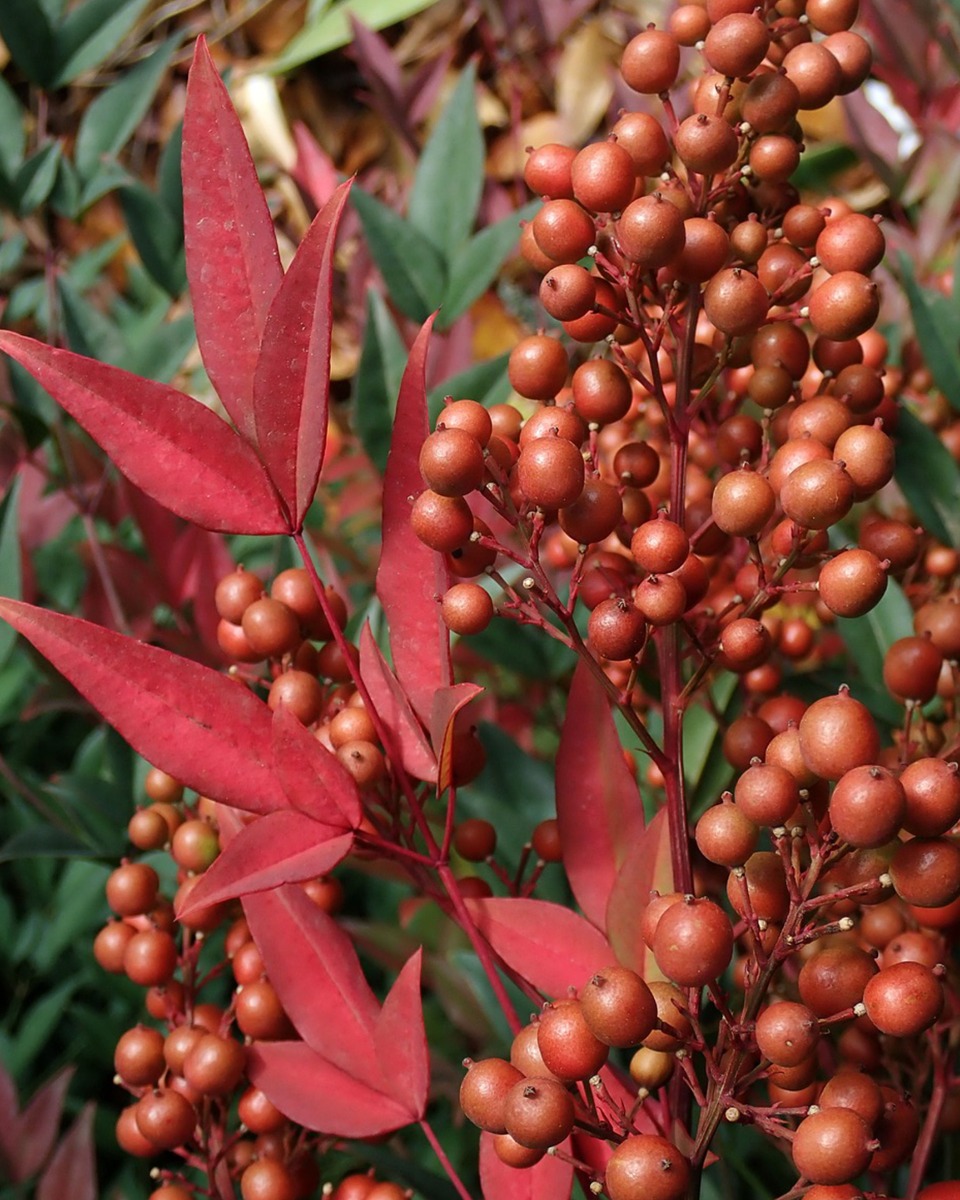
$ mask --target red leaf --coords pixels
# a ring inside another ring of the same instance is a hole
[[[341,1137],[366,1138],[393,1131],[410,1123],[409,1112],[392,1098],[363,1081],[349,1066],[339,1067],[302,1042],[257,1042],[248,1048],[247,1071],[251,1083],[263,1091],[286,1116],[307,1128]]]
[[[665,808],[659,811],[638,838],[621,868],[609,898],[606,919],[606,929],[618,961],[648,978],[663,978],[640,933],[640,922],[652,889],[664,894],[673,890],[673,882],[667,813]]]
[[[448,631],[441,618],[438,599],[447,589],[447,571],[441,556],[416,539],[410,524],[411,499],[424,489],[418,466],[419,451],[428,433],[426,397],[426,359],[433,316],[425,322],[412,347],[402,379],[383,487],[382,550],[375,585],[386,615],[390,631],[391,651],[396,673],[421,721],[428,724],[434,693],[453,682]]]
[[[375,1031],[381,1009],[363,974],[351,940],[328,915],[320,910],[299,888],[289,886],[245,897],[244,908],[252,933],[264,959],[265,969],[293,1024],[307,1043],[319,1054],[373,1088],[383,1087],[382,1073],[374,1046]]]
[[[518,1169],[505,1165],[496,1154],[493,1135],[484,1131],[480,1138],[479,1168],[482,1192],[485,1200],[569,1200],[573,1183],[573,1165],[549,1154],[530,1168]],[[569,1154],[570,1144],[569,1139],[561,1143],[561,1148]]]
[[[14,1081],[0,1061],[0,1172],[5,1176],[16,1182],[25,1176],[16,1169],[22,1149],[18,1134],[19,1108],[19,1101]]]
[[[292,806],[318,820],[341,829],[357,829],[362,821],[362,807],[356,783],[334,754],[329,751],[294,717],[281,706],[273,715],[273,756],[275,773]]]
[[[273,223],[240,122],[202,37],[198,40],[188,81],[183,133],[182,169],[186,263],[199,345],[205,368],[228,414],[249,443],[255,443],[253,396],[255,372],[269,309],[283,277]]]
[[[327,437],[332,314],[333,259],[338,226],[352,181],[342,184],[311,224],[274,298],[266,322],[254,380],[254,411],[257,442],[264,465],[285,503],[295,530],[299,530],[315,493]]]
[[[478,695],[484,690],[476,684],[462,683],[438,690],[433,699],[430,724],[431,740],[437,760],[437,789],[439,794],[450,786],[452,777],[452,746],[457,714]]]
[[[582,917],[566,908],[552,902],[519,898],[494,897],[466,901],[478,927],[494,950],[507,965],[547,995],[553,997],[566,995],[569,986],[580,987],[596,972],[614,961],[613,952],[605,937]]]
[[[271,726],[268,707],[242,685],[208,668],[161,649],[145,645],[85,621],[40,609],[14,600],[0,599],[0,615],[26,637],[143,757],[203,795],[260,814],[289,806],[271,767]]]
[[[421,1119],[425,1113],[429,1089],[429,1054],[424,1024],[420,987],[422,952],[420,948],[405,964],[384,1002],[375,1031],[375,1044],[384,1079],[391,1095],[409,1113],[411,1121]]]
[[[176,911],[179,918],[216,903],[287,884],[300,882],[327,873],[350,852],[354,836],[299,812],[287,810],[267,814],[241,830],[191,889],[185,904]]]
[[[90,1101],[84,1106],[73,1125],[59,1143],[37,1184],[35,1200],[61,1200],[69,1196],[71,1200],[97,1200],[98,1189],[93,1139],[93,1124],[95,1105]]]
[[[169,386],[143,379],[131,373],[5,330],[0,333],[0,348],[21,364],[100,445],[121,471],[138,487],[173,512],[208,529],[231,533],[272,534],[288,532],[288,524],[280,509],[278,498],[254,450],[222,419],[199,402]]]
[[[556,760],[556,803],[565,870],[578,903],[587,917],[602,929],[604,925],[608,901],[618,870],[644,829],[643,809],[635,777],[625,762],[608,697],[586,663],[580,662],[574,673]]]
[[[35,1174],[51,1154],[59,1127],[67,1091],[74,1073],[74,1068],[68,1067],[61,1070],[36,1092],[20,1117],[16,1129],[18,1144],[13,1181],[20,1182]]]
[[[361,631],[360,644],[360,666],[361,676],[374,702],[379,715],[393,735],[402,765],[407,772],[419,779],[430,782],[437,780],[437,764],[423,729],[401,685],[386,663],[369,627],[369,623],[365,623]]]

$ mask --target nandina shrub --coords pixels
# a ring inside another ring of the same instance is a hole
[[[710,79],[681,125],[666,94],[679,72],[681,34],[649,28],[623,54],[627,84],[665,97],[658,135],[674,152],[669,169],[649,178],[636,158],[635,199],[624,205],[623,155],[612,155],[614,181],[543,179],[559,223],[541,222],[536,262],[590,255],[593,299],[563,330],[532,335],[513,364],[513,386],[537,407],[482,416],[462,407],[430,432],[425,412],[429,320],[415,340],[402,382],[385,479],[378,595],[389,634],[389,662],[369,623],[349,627],[345,597],[319,574],[303,527],[324,459],[334,246],[349,183],[321,210],[286,273],[238,123],[202,44],[191,73],[183,144],[187,251],[201,353],[232,425],[176,391],[8,332],[0,346],[39,380],[148,496],[206,529],[291,538],[304,565],[260,584],[235,571],[216,590],[220,646],[235,662],[227,675],[76,619],[6,599],[0,611],[156,767],[130,839],[138,851],[170,850],[179,890],[168,897],[134,854],[107,882],[113,919],[94,946],[100,965],[145,987],[152,1034],[122,1035],[115,1067],[132,1100],[116,1127],[121,1147],[136,1158],[176,1151],[156,1196],[305,1197],[317,1191],[317,1153],[419,1124],[460,1196],[470,1195],[426,1115],[429,1099],[451,1093],[431,1081],[418,949],[375,992],[365,978],[332,872],[346,859],[384,864],[459,925],[514,1037],[465,1069],[462,1108],[480,1129],[479,1176],[484,1196],[606,1194],[614,1200],[698,1195],[703,1170],[743,1124],[780,1150],[782,1190],[859,1185],[916,1196],[957,1103],[950,1053],[958,1013],[948,945],[960,891],[955,796],[956,553],[928,536],[904,563],[862,547],[860,572],[840,573],[848,537],[868,534],[897,444],[895,381],[876,331],[878,228],[852,222],[820,242],[843,213],[808,214],[787,182],[753,167],[759,129],[799,146],[793,117],[853,88],[850,26],[857,6],[810,2],[807,23],[769,3],[729,38],[737,6],[706,5],[707,65],[743,74]],[[482,689],[455,676],[449,629],[483,632],[490,621],[514,620],[563,645],[575,659],[556,757],[556,817],[532,829],[515,874],[498,862],[498,829],[458,819],[457,799],[484,767],[468,706]],[[857,693],[817,677],[837,656],[831,624],[874,611],[891,597],[935,661],[919,694],[895,660]],[[766,121],[762,88],[753,122],[737,120],[740,91],[766,57],[795,87],[794,111]],[[586,405],[566,376],[601,361],[629,382],[629,405]],[[700,725],[721,746],[714,795],[694,797],[693,732]],[[578,908],[534,895],[547,862],[560,861]],[[856,462],[838,454],[845,430],[865,427],[885,437]],[[364,1176],[343,1179],[333,1195],[396,1196],[398,1185]],[[624,1012],[597,1018],[602,981],[621,981]],[[493,595],[462,612],[462,588],[482,576]],[[685,259],[688,232],[704,244],[710,270]],[[873,1083],[854,1096],[840,1088],[857,1067]],[[943,774],[939,803],[922,782]],[[642,797],[632,749],[646,760]],[[875,804],[883,806],[882,837],[870,825]],[[209,985],[232,975],[226,1002]],[[466,874],[461,861],[489,864],[487,874]],[[610,618],[583,628],[586,608]],[[842,377],[860,364],[873,379]]]

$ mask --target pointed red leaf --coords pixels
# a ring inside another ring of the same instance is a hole
[[[306,1128],[342,1137],[365,1138],[393,1131],[411,1123],[408,1111],[391,1097],[365,1083],[349,1066],[339,1067],[302,1042],[257,1042],[248,1048],[247,1071],[250,1081],[267,1095],[287,1117]]]
[[[296,1029],[311,1047],[333,1063],[374,1088],[384,1085],[374,1045],[375,1031],[381,1009],[364,976],[351,941],[334,920],[316,906],[299,887],[286,887],[245,897],[244,910],[254,938],[261,951],[267,973]]]
[[[361,631],[360,646],[360,673],[381,718],[392,733],[404,769],[417,778],[426,781],[435,781],[437,777],[437,764],[423,729],[400,683],[385,661],[369,627],[369,623],[365,623]]]
[[[478,695],[482,693],[483,688],[474,684],[462,683],[441,689],[435,694],[432,706],[430,725],[431,740],[437,760],[437,789],[440,794],[451,785],[453,764],[452,751],[457,714]]]
[[[271,726],[269,708],[243,685],[201,665],[86,622],[12,600],[0,599],[0,616],[17,629],[44,656],[143,757],[204,795],[252,812],[263,813],[289,806],[271,767]]]
[[[270,306],[283,278],[273,224],[240,121],[202,37],[198,40],[188,81],[183,131],[182,170],[186,263],[199,347],[208,375],[228,414],[248,441],[255,443],[253,398],[255,370]]]
[[[333,753],[328,750],[292,715],[281,706],[273,714],[273,756],[276,775],[292,806],[318,820],[340,829],[357,829],[362,821],[362,807],[356,782]]]
[[[571,1194],[574,1174],[573,1165],[549,1154],[531,1168],[517,1169],[504,1164],[495,1152],[493,1135],[484,1131],[480,1138],[479,1168],[483,1200],[568,1200]],[[560,1145],[566,1153],[570,1153],[570,1143],[568,1139]]]
[[[640,933],[640,921],[649,899],[650,892],[655,889],[663,894],[673,891],[673,881],[667,812],[665,808],[659,811],[639,836],[622,866],[609,896],[606,918],[606,929],[618,961],[648,978],[663,978]]]
[[[303,122],[298,121],[293,124],[293,136],[297,151],[297,159],[291,173],[296,181],[318,209],[322,208],[333,193],[337,185],[337,172],[332,161]]]
[[[254,380],[254,410],[257,444],[264,464],[286,506],[294,529],[299,531],[316,490],[327,436],[331,339],[333,319],[332,302],[334,255],[337,231],[352,181],[342,184],[314,220],[300,245],[269,310]]]
[[[447,571],[441,556],[428,548],[415,536],[410,525],[411,499],[424,489],[418,466],[420,449],[429,431],[426,400],[426,361],[433,318],[426,320],[412,347],[401,383],[383,489],[382,548],[375,586],[384,609],[390,631],[391,651],[396,673],[421,721],[428,723],[435,691],[453,683],[448,631],[441,618],[438,600],[447,588]]]
[[[176,514],[208,529],[231,533],[274,534],[288,531],[276,494],[254,450],[217,414],[178,390],[68,351],[56,349],[13,332],[1,331],[0,348],[22,365],[108,454],[115,464],[135,485]]]
[[[69,1130],[60,1141],[37,1184],[35,1200],[63,1200],[67,1196],[72,1200],[97,1200],[98,1191],[93,1139],[93,1124],[95,1105],[90,1102],[85,1105]]]
[[[302,882],[328,872],[349,853],[353,842],[353,835],[316,820],[304,813],[288,810],[267,814],[243,829],[198,880],[177,912],[178,917],[188,915],[213,904],[290,883]]]
[[[16,1086],[12,1077],[0,1061],[0,1174],[16,1182],[25,1177],[17,1168],[22,1148],[18,1135],[19,1101]]]
[[[16,1134],[19,1143],[15,1164],[16,1174],[13,1178],[13,1182],[20,1182],[36,1173],[51,1154],[59,1128],[67,1091],[74,1073],[74,1067],[68,1067],[61,1070],[36,1092],[20,1117],[16,1127]]]
[[[408,1111],[411,1121],[421,1119],[426,1109],[429,1090],[429,1054],[425,1030],[420,986],[422,958],[422,949],[418,949],[405,964],[384,1002],[375,1031],[375,1044],[386,1085],[397,1103]]]
[[[556,760],[556,804],[565,870],[575,896],[584,914],[599,927],[603,929],[608,899],[618,871],[644,827],[643,811],[636,779],[623,758],[621,742],[612,716],[609,698],[587,665],[581,661],[574,672]]]
[[[480,930],[493,949],[507,965],[545,994],[552,997],[564,996],[570,986],[580,988],[596,972],[614,961],[613,952],[605,937],[581,916],[558,904],[540,900],[504,897],[494,897],[489,899],[467,900],[467,904]]]

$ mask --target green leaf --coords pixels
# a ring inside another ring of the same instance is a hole
[[[36,1056],[44,1050],[57,1028],[65,1020],[65,1010],[79,985],[79,980],[71,978],[47,993],[31,1007],[19,1025],[10,1046],[10,1055],[5,1064],[8,1070],[15,1076],[20,1076],[33,1061]]]
[[[53,33],[54,57],[57,67],[52,83],[56,86],[63,86],[101,63],[117,46],[130,31],[153,0],[89,0],[80,7],[72,10]]]
[[[485,293],[495,279],[502,264],[519,240],[522,221],[531,219],[541,205],[541,201],[532,201],[517,212],[482,230],[467,242],[454,249],[449,256],[449,278],[437,324],[437,328],[447,328],[481,296]]]
[[[960,411],[960,310],[955,302],[940,293],[920,286],[909,257],[901,252],[899,256],[900,273],[910,305],[916,335],[922,351],[925,363],[930,370],[936,384],[954,409]]]
[[[103,162],[82,187],[77,207],[80,212],[84,211],[106,194],[128,185],[131,181],[131,176],[124,166],[117,162],[108,160]]]
[[[859,161],[856,152],[846,144],[827,143],[815,146],[804,153],[801,162],[791,177],[790,182],[799,189],[829,192],[835,176]]]
[[[76,256],[67,268],[67,274],[75,286],[83,290],[93,288],[99,281],[100,276],[107,265],[124,245],[126,240],[121,234],[105,241],[92,249]]]
[[[929,533],[948,545],[960,547],[960,469],[937,435],[905,408],[900,411],[896,434],[897,446],[895,478],[917,517]]]
[[[87,861],[74,861],[67,864],[61,874],[51,902],[48,907],[49,917],[44,937],[33,955],[33,962],[40,971],[47,972],[54,967],[59,957],[82,941],[85,935],[102,917],[104,906],[104,888],[109,872],[109,867]]]
[[[183,125],[181,120],[170,135],[161,153],[157,175],[157,195],[176,225],[181,231],[182,241],[183,211],[183,195],[181,171],[181,157]]]
[[[721,672],[709,689],[712,702],[712,710],[700,704],[689,707],[684,719],[683,730],[683,764],[686,783],[691,790],[697,787],[707,766],[711,751],[716,741],[720,739],[720,730],[713,712],[724,713],[736,690],[738,678],[730,672]]]
[[[886,590],[879,603],[860,618],[837,618],[837,627],[842,636],[850,659],[863,681],[870,689],[887,697],[888,719],[897,719],[901,708],[890,699],[882,682],[882,672],[884,656],[891,645],[901,638],[914,636],[913,610],[902,589],[895,579],[889,578]]]
[[[0,171],[9,178],[13,177],[21,164],[26,146],[25,112],[14,92],[4,78],[0,75]]]
[[[92,849],[91,845],[70,832],[51,826],[38,825],[20,831],[11,836],[0,848],[0,862],[8,862],[20,859],[49,858],[76,858],[89,859]]]
[[[407,349],[381,296],[372,290],[368,295],[367,319],[355,387],[354,415],[355,425],[366,453],[382,474],[385,468],[391,438],[394,412],[407,356]]]
[[[95,174],[103,158],[116,156],[131,137],[149,110],[158,87],[180,41],[179,35],[175,35],[161,44],[154,53],[131,69],[116,83],[101,93],[85,111],[79,125],[73,161],[81,175],[87,180]]]
[[[446,269],[441,255],[435,244],[408,221],[359,188],[354,187],[350,197],[360,217],[371,253],[385,281],[391,300],[402,313],[414,320],[422,322],[440,305],[446,286]]]
[[[378,30],[399,22],[430,7],[435,0],[350,0],[350,3],[324,4],[316,19],[310,22],[288,45],[271,68],[277,73],[288,71],[310,60],[346,45],[352,40],[349,16],[353,15],[372,29]]]
[[[124,343],[116,326],[95,307],[66,276],[57,281],[69,347],[74,351],[113,365],[119,365],[124,357]]]
[[[22,259],[28,244],[26,236],[18,229],[0,243],[0,276],[10,273],[16,270]]]
[[[9,598],[20,599],[22,595],[21,555],[19,528],[19,504],[20,482],[19,477],[9,491],[4,501],[3,514],[0,524],[0,595]],[[18,638],[14,628],[4,623],[0,631],[0,668],[6,663]]]
[[[61,156],[54,185],[49,196],[49,203],[56,213],[70,220],[76,220],[80,214],[81,204],[81,190],[79,177],[73,165],[67,157]]]
[[[484,144],[476,109],[476,79],[474,65],[470,64],[464,70],[422,152],[416,171],[409,199],[408,220],[440,248],[449,262],[468,237],[474,225],[484,182]]]
[[[177,223],[164,203],[141,183],[135,183],[120,190],[119,196],[131,238],[147,272],[171,297],[177,298],[186,288],[186,280],[182,224]]]
[[[21,216],[28,215],[37,209],[49,196],[56,181],[62,150],[59,142],[49,142],[26,160],[18,171],[14,185],[18,198],[18,211]]]
[[[573,654],[549,636],[531,626],[521,625],[509,620],[496,620],[483,633],[470,637],[469,646],[482,656],[522,676],[539,680],[556,678],[573,667]]]
[[[449,395],[455,399],[469,398],[488,405],[500,401],[501,384],[505,380],[509,389],[509,381],[506,375],[509,353],[479,362],[447,378],[428,393],[428,408],[431,424],[435,423],[444,406],[444,398]],[[490,399],[491,392],[496,392],[496,399]]]
[[[141,337],[137,343],[127,346],[121,365],[127,370],[139,375],[162,382],[170,382],[181,367],[186,357],[196,342],[196,338],[192,314],[188,314],[173,321],[165,322],[149,332],[148,336]]]
[[[0,35],[18,68],[35,83],[43,86],[49,83],[53,59],[53,37],[51,24],[37,0],[5,0],[0,6]],[[17,117],[18,125],[23,118]]]

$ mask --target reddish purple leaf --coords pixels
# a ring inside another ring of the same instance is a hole
[[[640,933],[640,922],[652,889],[664,894],[674,890],[667,813],[665,808],[659,811],[639,836],[622,866],[610,894],[606,916],[606,929],[618,961],[648,978],[663,978]]]
[[[419,451],[429,431],[426,401],[426,361],[433,316],[425,322],[412,347],[402,379],[383,486],[382,551],[376,579],[376,589],[386,615],[390,631],[392,657],[396,673],[422,723],[428,724],[435,692],[453,683],[448,630],[441,618],[438,601],[448,586],[448,574],[441,556],[427,547],[414,535],[410,523],[411,499],[424,489],[418,466]]]
[[[334,754],[329,751],[294,717],[281,706],[273,715],[273,752],[275,773],[292,806],[318,820],[340,829],[357,829],[362,821],[362,807],[356,783]]]
[[[493,949],[507,965],[549,997],[565,996],[570,986],[580,988],[596,972],[614,961],[613,952],[605,937],[582,917],[568,909],[552,902],[522,898],[495,897],[466,901],[478,927]]]
[[[138,487],[174,513],[208,529],[231,533],[274,534],[289,530],[276,493],[254,450],[221,418],[205,406],[173,388],[5,330],[0,333],[0,348],[21,364],[102,447],[119,469]]]
[[[565,870],[578,903],[588,919],[603,929],[608,901],[618,870],[644,829],[643,809],[635,777],[625,762],[608,697],[588,666],[580,661],[574,673],[556,761],[556,803]]]
[[[183,132],[182,170],[186,263],[199,345],[205,368],[228,414],[249,443],[256,442],[253,400],[255,372],[269,309],[283,277],[273,223],[240,122],[202,37],[198,40],[188,82]]]
[[[67,1196],[72,1200],[97,1200],[98,1190],[93,1138],[93,1124],[95,1105],[90,1101],[83,1108],[70,1129],[60,1141],[37,1184],[35,1200],[63,1200]]]
[[[437,789],[439,794],[451,785],[453,764],[452,750],[457,714],[478,695],[484,690],[476,684],[462,683],[438,690],[434,697],[431,714],[430,728],[431,740],[437,760]]]
[[[332,161],[303,122],[297,121],[293,127],[293,135],[297,150],[297,159],[292,172],[294,179],[319,209],[323,207],[332,195],[337,185],[337,173]]]
[[[372,1137],[401,1128],[411,1122],[408,1111],[391,1097],[363,1081],[349,1065],[339,1067],[302,1042],[256,1042],[248,1049],[247,1070],[251,1083],[263,1091],[286,1116],[306,1128],[343,1137],[360,1138]]]
[[[493,1135],[484,1131],[480,1138],[479,1166],[481,1185],[484,1200],[568,1200],[571,1194],[574,1174],[572,1164],[550,1155],[545,1156],[531,1168],[517,1169],[504,1164],[495,1152]],[[569,1138],[560,1145],[565,1152],[570,1153],[570,1142]]]
[[[404,769],[420,780],[434,782],[437,778],[437,764],[423,729],[401,685],[386,663],[372,634],[369,623],[365,623],[361,631],[360,646],[360,666],[361,676],[370,693],[379,715],[393,735],[395,746]]]
[[[181,917],[223,901],[291,883],[302,882],[328,872],[350,852],[354,836],[299,812],[287,810],[267,814],[244,828],[198,880],[176,915]]]
[[[67,1091],[74,1073],[74,1068],[68,1067],[61,1070],[36,1092],[18,1120],[16,1127],[17,1147],[13,1181],[20,1182],[36,1173],[51,1154],[59,1128]]]
[[[18,1132],[19,1110],[19,1100],[15,1083],[0,1061],[0,1173],[14,1181],[24,1178],[17,1169],[21,1148]]]
[[[204,795],[258,814],[290,806],[272,770],[271,724],[269,708],[243,685],[211,669],[83,621],[12,600],[0,599],[0,615],[34,645],[143,757]]]
[[[364,976],[351,941],[334,920],[316,906],[299,887],[286,887],[245,897],[244,910],[254,938],[261,951],[267,973],[296,1029],[313,1050],[374,1089],[383,1087],[383,1077],[374,1044],[376,1026],[381,1014],[379,1005]]]
[[[422,958],[422,949],[418,949],[404,966],[384,1002],[375,1031],[375,1045],[387,1088],[397,1103],[407,1110],[411,1121],[421,1119],[425,1113],[429,1090],[429,1053],[425,1031],[420,986]]]
[[[254,381],[254,409],[257,443],[263,461],[289,512],[293,529],[299,531],[315,494],[327,437],[332,313],[333,260],[338,225],[353,181],[342,184],[311,224],[269,309]]]

